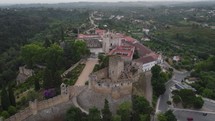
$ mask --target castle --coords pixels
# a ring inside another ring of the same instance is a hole
[[[132,90],[132,83],[136,81],[138,78],[138,70],[131,66],[132,65],[128,63],[124,63],[124,61],[121,57],[117,55],[114,55],[109,57],[109,66],[96,72],[91,74],[90,76],[89,83],[89,89],[93,90],[93,91],[101,93],[109,94],[113,97],[111,98],[117,99],[123,96],[131,94]]]

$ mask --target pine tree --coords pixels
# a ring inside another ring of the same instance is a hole
[[[10,101],[9,97],[5,88],[3,86],[1,94],[1,103],[3,110],[7,110],[10,105]]]
[[[14,92],[11,86],[10,85],[8,89],[9,97],[11,105],[16,106],[16,102],[14,94]]]
[[[94,107],[89,109],[88,121],[101,121],[100,112],[97,108]]]
[[[52,82],[54,87],[57,88],[59,88],[61,83],[61,77],[59,72],[55,72],[53,76],[53,82]]]
[[[34,85],[35,91],[36,91],[40,90],[40,86],[39,81],[37,78],[34,80]]]
[[[61,28],[61,40],[64,41],[65,41],[64,35],[64,31],[62,25]]]
[[[47,38],[46,37],[44,44],[42,45],[46,48],[50,47],[51,45],[51,43],[49,39]]]
[[[43,76],[43,87],[46,89],[52,88],[52,83],[51,85],[52,81],[52,75],[50,70],[46,68]]]
[[[112,115],[112,114],[109,108],[109,103],[107,99],[105,99],[104,109],[103,107],[102,111],[103,121],[111,121]]]

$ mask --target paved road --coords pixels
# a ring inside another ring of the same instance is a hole
[[[91,31],[97,28],[99,26],[94,23],[94,19],[93,12],[92,15],[91,13],[89,17],[90,21],[90,22],[93,27],[85,31],[85,33],[89,34],[90,32]]]
[[[85,66],[82,72],[78,78],[78,79],[75,84],[77,86],[84,86],[87,81],[88,81],[90,73],[93,71],[94,67],[98,62],[98,59],[89,58],[87,61]]]
[[[169,80],[166,84],[166,92],[162,95],[161,95],[159,100],[160,100],[158,103],[158,110],[164,112],[168,110],[168,106],[166,102],[169,100],[169,97],[171,93],[170,88],[176,83],[173,81],[179,81],[179,82],[183,79],[189,75],[189,72],[185,72],[183,73],[176,71],[175,70],[172,78],[172,79]]]
[[[208,115],[207,116],[203,116],[203,113],[195,110],[185,110],[181,109],[179,110],[175,110],[174,113],[175,114],[178,121],[187,121],[187,117],[191,117],[195,120],[193,121],[215,121],[215,103],[211,101],[205,100],[205,102],[203,108],[200,110],[209,111]],[[160,96],[158,103],[157,110],[156,109],[157,113],[159,111],[163,112],[167,111],[170,107],[168,106],[166,102],[168,101],[171,94],[170,87],[172,87],[176,82],[180,82],[187,76],[191,74],[188,72],[182,72],[175,70],[174,69],[174,74],[172,78],[166,84],[166,89],[167,89],[165,93],[164,94]],[[164,63],[166,64],[163,65],[168,67],[168,64]],[[213,112],[211,113],[209,113],[209,112]]]
[[[213,102],[207,101],[209,100],[204,100],[203,110],[210,111],[211,111],[215,112],[215,103]],[[214,120],[215,120],[215,119],[214,118]]]
[[[178,121],[187,121],[188,116],[189,117],[191,117],[195,120],[192,121],[215,121],[215,114],[208,113],[207,116],[203,116],[203,113],[201,112],[197,112],[185,111],[177,110],[179,111],[174,111],[174,113]]]

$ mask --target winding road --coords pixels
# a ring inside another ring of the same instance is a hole
[[[201,110],[196,110],[184,109],[174,108],[166,103],[170,98],[171,94],[170,88],[177,82],[179,82],[179,83],[186,77],[190,75],[190,72],[181,72],[174,69],[174,73],[172,78],[166,83],[166,92],[162,95],[159,97],[156,108],[156,114],[160,112],[165,112],[170,109],[174,111],[173,112],[175,115],[178,121],[187,121],[188,116],[189,117],[191,117],[195,120],[192,121],[214,121],[215,119],[215,101],[210,100],[205,98],[203,98],[204,100],[204,104]],[[167,63],[163,63],[165,64],[162,66],[171,67]],[[207,113],[207,116],[203,116],[203,113]]]

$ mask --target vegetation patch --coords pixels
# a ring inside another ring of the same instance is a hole
[[[66,79],[67,78],[69,79],[64,80],[64,83],[68,85],[74,85],[76,82],[78,78],[83,70],[85,66],[85,64],[80,64],[76,67],[70,72],[66,75]]]
[[[196,96],[196,94],[191,90],[187,89],[183,89],[181,90],[175,90],[172,92],[173,96],[172,99],[173,97],[173,101],[176,105],[177,107],[177,104],[181,103],[184,108],[190,108],[201,109],[204,103],[203,99],[200,97]]]

